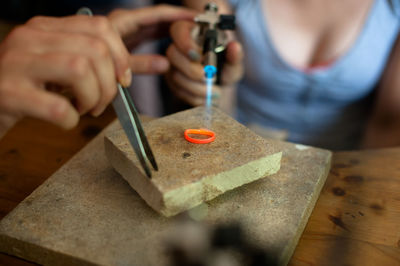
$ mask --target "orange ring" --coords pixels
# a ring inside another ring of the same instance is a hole
[[[215,134],[213,131],[206,129],[186,129],[184,132],[184,136],[186,140],[192,143],[199,144],[205,144],[213,142],[215,139]],[[202,135],[209,136],[209,138],[203,139],[198,139],[190,137],[189,134]]]

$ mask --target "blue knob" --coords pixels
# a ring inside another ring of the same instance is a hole
[[[211,65],[207,65],[204,67],[205,77],[208,78],[213,78],[216,74],[217,72],[217,68],[215,66]]]

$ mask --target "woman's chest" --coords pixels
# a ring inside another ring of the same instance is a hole
[[[336,1],[326,0],[303,0],[299,1],[287,0],[260,0],[260,7],[264,15],[263,18],[271,43],[280,57],[290,65],[302,69],[321,64],[331,63],[347,52],[356,42],[364,27],[367,22],[375,0],[340,0]]]

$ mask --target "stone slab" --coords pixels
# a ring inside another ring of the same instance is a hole
[[[162,217],[148,206],[142,199],[110,165],[105,155],[103,142],[104,131],[78,153],[4,218],[0,222],[0,251],[45,265],[166,265],[163,239],[177,219]],[[281,169],[278,173],[228,192],[206,203],[208,210],[205,222],[211,224],[221,223],[239,219],[243,223],[245,231],[254,242],[274,256],[277,265],[285,265],[289,261],[325,181],[330,167],[331,153],[328,151],[281,142],[283,149]],[[109,132],[120,126],[116,121],[105,130]]]
[[[198,107],[154,120],[145,124],[144,127],[148,140],[158,164],[159,170],[153,171],[151,180],[146,176],[123,130],[121,129],[111,132],[105,136],[105,146],[106,154],[111,164],[143,199],[155,210],[166,216],[172,216],[210,200],[227,191],[275,173],[279,170],[282,153],[282,144],[262,138],[221,111],[217,109],[208,110],[203,107]],[[208,144],[193,144],[184,139],[184,129],[193,128],[197,129],[206,127],[216,133],[216,140]]]

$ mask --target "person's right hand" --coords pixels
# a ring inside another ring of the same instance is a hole
[[[201,49],[191,37],[191,31],[195,25],[194,22],[184,21],[178,21],[171,26],[170,32],[173,42],[167,50],[167,56],[172,66],[166,77],[167,82],[172,91],[180,98],[191,105],[203,105],[206,100],[207,91],[205,83],[203,65],[201,64],[202,58],[201,53]],[[242,63],[243,57],[243,52],[241,44],[235,41],[231,41],[227,46],[225,62],[222,71],[221,82],[221,86],[213,85],[213,96],[219,97],[222,90],[236,83],[243,76],[243,67]]]
[[[193,20],[196,12],[187,8],[161,4],[137,9],[117,9],[112,11],[108,16],[113,26],[120,35],[128,49],[131,50],[135,48],[139,45],[147,41],[150,41],[169,36],[169,29],[172,23],[183,20]],[[130,58],[130,65],[133,73],[144,74],[162,74],[169,70],[170,65],[168,60],[166,57],[156,54],[133,54]]]
[[[36,17],[13,30],[0,45],[0,136],[21,117],[29,116],[48,121],[67,129],[74,127],[78,122],[80,114],[89,112],[97,117],[114,97],[116,93],[116,84],[117,80],[125,86],[129,86],[131,82],[131,71],[129,65],[129,54],[120,37],[107,18],[99,16],[92,17],[82,16],[71,16],[62,18],[44,17]],[[68,93],[69,97],[47,90],[50,85]],[[74,106],[69,96],[75,100]]]

